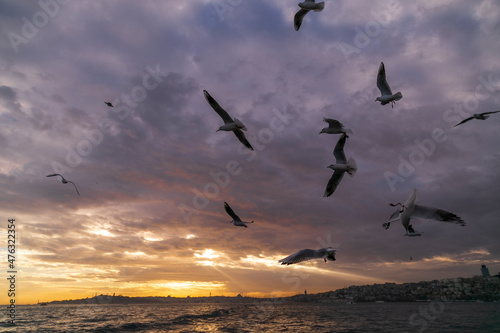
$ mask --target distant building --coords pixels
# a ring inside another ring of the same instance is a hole
[[[487,265],[482,264],[481,267],[482,276],[484,277],[488,277],[490,276],[489,269],[485,266]]]

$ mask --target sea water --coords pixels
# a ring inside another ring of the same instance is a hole
[[[175,332],[371,332],[451,332],[500,332],[500,303],[471,303],[425,302],[403,303],[294,303],[270,300],[256,300],[251,302],[237,303],[176,303],[158,304],[110,305],[77,305],[17,306],[15,326],[7,323],[7,309],[2,310],[3,320],[0,324],[0,332]]]

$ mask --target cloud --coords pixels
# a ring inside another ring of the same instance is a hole
[[[2,122],[0,168],[0,216],[16,218],[25,268],[33,287],[47,284],[57,297],[76,298],[114,290],[138,295],[137,287],[151,284],[153,293],[187,295],[199,281],[198,294],[207,294],[211,288],[221,293],[264,295],[276,291],[292,294],[299,290],[324,291],[347,285],[389,281],[402,282],[479,274],[480,261],[488,264],[492,272],[498,269],[498,206],[499,162],[496,115],[451,129],[455,121],[474,113],[497,110],[500,99],[496,14],[500,8],[495,2],[482,1],[472,6],[466,1],[402,3],[392,9],[384,2],[366,4],[346,1],[327,4],[323,12],[307,16],[299,33],[293,29],[293,16],[299,7],[282,0],[271,3],[258,0],[234,4],[221,15],[214,1],[142,4],[131,1],[69,2],[15,54],[6,33],[22,34],[23,16],[31,20],[40,5],[2,1],[0,52],[0,118]],[[432,221],[411,221],[424,236],[408,240],[399,224],[385,231],[382,227],[394,210],[387,204],[405,200],[414,186],[420,193],[419,203],[449,210],[468,222],[465,228]],[[317,134],[325,126],[322,117],[338,119],[353,130],[344,151],[358,162],[358,174],[344,178],[332,198],[323,198],[338,135]],[[295,267],[282,267],[277,260],[302,248],[320,248],[326,239],[341,246],[335,263],[311,262]],[[209,91],[224,109],[244,123],[255,152],[244,149],[232,133],[215,132],[222,122],[203,97],[203,88]],[[375,103],[377,68],[383,60],[391,87],[405,96],[392,108]],[[247,228],[234,228],[222,207],[227,200],[243,219],[256,221]],[[56,169],[77,184],[82,196],[77,196],[72,187],[45,176]],[[339,46],[342,42],[358,49],[348,56]],[[387,173],[400,177],[390,186]],[[48,281],[46,269],[58,276]],[[115,108],[107,107],[103,101],[115,101]]]

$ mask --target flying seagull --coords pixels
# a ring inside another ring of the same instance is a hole
[[[324,193],[324,197],[328,197],[333,194],[343,177],[346,171],[350,176],[354,176],[357,170],[357,167],[354,159],[350,157],[348,161],[343,150],[347,136],[344,132],[339,139],[334,149],[333,153],[336,159],[336,164],[332,164],[326,168],[334,169],[334,172],[329,181],[327,185]]]
[[[328,127],[323,128],[319,134],[325,133],[330,134],[337,134],[346,133],[353,134],[352,130],[345,128],[343,124],[337,120],[334,119],[324,118],[323,119],[324,122],[328,123]]]
[[[381,62],[378,72],[377,79],[377,86],[381,93],[381,97],[377,97],[375,101],[380,101],[382,105],[390,103],[393,108],[394,103],[399,100],[403,97],[400,91],[395,94],[393,94],[388,83],[387,84],[386,78],[385,67],[383,62]]]
[[[474,114],[474,115],[470,117],[465,119],[459,123],[452,127],[455,127],[469,121],[473,119],[484,120],[488,118],[489,118],[489,114],[492,114],[500,112],[500,110],[498,111],[486,112],[478,114]]]
[[[111,102],[104,102],[107,106],[111,107],[115,107],[114,106]]]
[[[383,227],[387,230],[392,222],[400,220],[406,231],[405,237],[406,236],[414,237],[415,236],[421,236],[421,233],[415,231],[410,223],[411,218],[416,218],[446,222],[454,223],[463,226],[467,225],[460,217],[450,212],[436,208],[418,205],[415,204],[417,193],[417,189],[412,189],[409,199],[403,204],[399,203],[395,204],[389,204],[392,206],[400,206],[401,208],[396,210],[391,216],[388,222],[384,223]]]
[[[223,119],[224,123],[217,131],[232,131],[243,145],[244,145],[249,149],[253,151],[253,148],[245,136],[243,132],[247,130],[241,121],[235,118],[234,117],[234,121],[231,117],[217,102],[206,90],[203,90],[205,98],[210,105],[219,115]]]
[[[296,31],[298,31],[302,23],[302,21],[305,15],[311,10],[315,11],[316,12],[320,12],[324,9],[325,5],[325,3],[323,2],[315,3],[315,0],[306,0],[303,2],[298,4],[298,5],[301,9],[295,14],[294,19],[294,27]]]
[[[328,248],[323,248],[318,250],[308,249],[304,249],[297,252],[289,256],[278,261],[283,265],[288,265],[297,263],[308,260],[315,259],[323,258],[325,262],[330,261],[335,261],[335,254],[338,249],[334,249],[330,247],[326,247]]]
[[[249,222],[241,220],[238,215],[236,215],[229,205],[228,206],[227,202],[224,202],[224,207],[227,213],[230,215],[233,220],[228,223],[232,223],[236,226],[241,226],[247,228],[247,223],[253,223],[254,221]]]
[[[61,177],[61,180],[63,184],[69,183],[73,184],[78,195],[80,195],[80,194],[74,182],[66,180],[62,175],[58,174],[49,174],[51,175],[47,175],[46,177],[50,177],[59,176]]]

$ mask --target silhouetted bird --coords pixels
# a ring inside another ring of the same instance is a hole
[[[51,175],[47,175],[46,177],[50,177],[59,176],[61,177],[61,180],[63,184],[69,183],[73,184],[74,187],[78,195],[80,195],[80,194],[74,182],[66,180],[62,175],[58,174],[49,174]]]
[[[483,120],[487,120],[485,119],[489,118],[489,114],[492,114],[500,112],[500,110],[498,111],[486,112],[478,114],[474,114],[474,115],[470,117],[465,119],[459,123],[454,126],[455,127],[469,121],[473,119]]]

